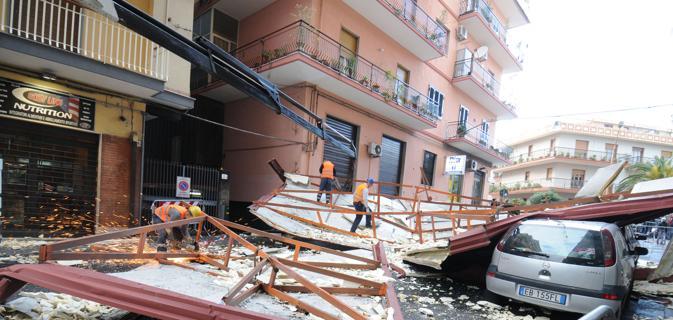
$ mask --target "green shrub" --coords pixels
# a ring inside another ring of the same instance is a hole
[[[532,195],[529,199],[529,203],[532,204],[537,204],[555,202],[563,200],[563,198],[557,193],[553,191],[548,191],[544,192],[539,192]]]

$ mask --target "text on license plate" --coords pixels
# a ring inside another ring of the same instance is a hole
[[[566,295],[556,293],[548,291],[524,286],[520,286],[518,291],[518,295],[532,298],[564,305],[565,305],[567,297]]]

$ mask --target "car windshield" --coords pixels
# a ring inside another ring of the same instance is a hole
[[[553,261],[571,264],[590,266],[603,266],[603,254],[601,236],[600,232],[596,231],[572,228],[568,228],[561,225],[557,226],[527,225],[519,225],[508,234],[503,247],[503,252],[516,255],[537,259]]]

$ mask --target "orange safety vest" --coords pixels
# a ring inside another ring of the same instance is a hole
[[[359,203],[357,202],[364,203],[364,199],[363,194],[364,189],[368,188],[367,184],[366,183],[362,183],[356,188],[353,200],[354,203]]]
[[[330,161],[325,161],[323,164],[323,170],[322,168],[321,178],[325,178],[332,179],[334,178],[334,164]]]
[[[170,205],[163,205],[155,209],[154,214],[158,216],[163,222],[167,222],[169,215],[168,213],[171,208],[177,209],[180,214],[180,219],[185,219],[188,209],[184,207],[179,205],[172,204]]]

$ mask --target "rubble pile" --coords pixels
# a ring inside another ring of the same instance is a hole
[[[65,294],[48,292],[20,292],[19,297],[7,303],[4,307],[0,307],[0,313],[6,320],[15,319],[32,319],[37,320],[60,319],[64,320],[105,319],[111,320],[118,319],[122,319],[128,312]]]

